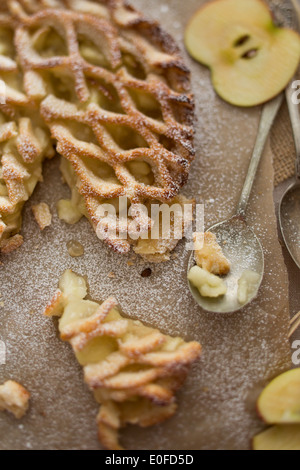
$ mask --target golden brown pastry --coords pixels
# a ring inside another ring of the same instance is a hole
[[[218,243],[215,234],[208,232],[203,233],[194,233],[193,237],[194,241],[195,259],[196,262],[199,267],[215,275],[225,275],[229,273],[230,269],[230,264],[224,255],[221,248]]]
[[[57,151],[63,156],[62,167],[63,176],[73,192],[71,199],[60,203],[59,212],[64,220],[74,223],[84,214],[88,218],[99,236],[117,252],[126,253],[141,235],[148,232],[153,224],[150,215],[141,214],[138,204],[172,203],[187,180],[193,155],[193,130],[194,104],[190,89],[190,75],[172,38],[161,29],[158,23],[148,20],[122,0],[112,1],[7,0],[1,25],[11,25],[10,36],[0,35],[0,47],[5,53],[0,59],[0,76],[8,86],[7,104],[22,108],[22,117],[28,118],[32,108],[45,120],[57,145]],[[35,124],[31,129],[27,120],[28,148],[24,149],[30,157],[30,163],[41,163],[44,153]],[[172,238],[163,251],[161,242],[154,256],[156,261],[168,259],[168,254],[179,241]],[[129,223],[125,223],[118,211],[118,197],[125,197],[130,212]],[[114,220],[106,218],[100,208],[105,202],[117,208]],[[31,167],[26,168],[27,174],[32,175]],[[18,80],[10,75],[18,72]],[[115,233],[110,232],[116,226]]]
[[[153,425],[165,420],[174,414],[177,408],[175,396],[176,390],[183,384],[190,365],[200,357],[202,347],[196,342],[186,342],[179,337],[173,338],[162,333],[158,330],[145,326],[139,321],[121,316],[115,298],[110,298],[101,304],[85,299],[87,292],[86,281],[69,270],[62,275],[58,290],[45,310],[46,316],[60,316],[59,329],[62,339],[70,343],[79,362],[83,366],[85,380],[101,407],[97,418],[99,438],[104,447],[115,450],[122,448],[119,442],[119,430],[128,424],[135,424],[144,427]]]

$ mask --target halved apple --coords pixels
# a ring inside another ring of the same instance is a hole
[[[300,369],[295,369],[287,372],[274,379],[263,391],[258,399],[257,406],[258,412],[264,421],[270,424],[277,424],[284,423],[289,424],[296,423],[300,423]]]
[[[300,450],[300,425],[278,425],[270,428],[254,437],[253,442],[253,450]]]
[[[300,37],[295,31],[277,27],[273,22],[271,12],[262,0],[215,0],[204,5],[192,18],[187,27],[185,35],[185,45],[191,56],[211,69],[213,86],[218,94],[225,100],[232,104],[239,106],[253,106],[266,102],[284,89],[297,70],[300,58]]]

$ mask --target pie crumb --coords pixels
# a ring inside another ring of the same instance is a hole
[[[23,386],[18,383],[14,381],[9,380],[0,386],[0,411],[7,411],[11,413],[18,419],[22,418],[26,413],[28,409],[29,405],[30,394]]]
[[[2,241],[0,244],[0,251],[4,254],[8,254],[17,249],[23,244],[24,240],[22,236],[18,234],[12,237],[7,240]]]
[[[45,203],[43,202],[36,205],[32,206],[32,211],[36,221],[42,231],[47,227],[51,225],[52,219],[52,217],[49,206]]]
[[[67,242],[67,249],[70,256],[74,258],[83,256],[84,254],[84,248],[82,244],[76,240],[69,240],[71,241]]]

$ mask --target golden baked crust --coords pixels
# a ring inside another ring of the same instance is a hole
[[[119,312],[115,298],[110,298],[101,304],[84,299],[87,293],[86,284],[83,278],[69,270],[64,273],[60,281],[60,289],[46,308],[45,314],[49,316],[60,316],[59,331],[63,340],[70,342],[79,362],[84,368],[85,380],[101,407],[97,420],[100,441],[106,448],[114,450],[123,448],[119,445],[118,431],[127,424],[135,424],[145,427],[161,422],[174,414],[176,410],[175,392],[182,384],[187,374],[189,366],[201,355],[201,345],[195,341],[187,343],[179,337],[173,338],[162,333],[158,330],[144,326],[141,322],[123,317]]]
[[[213,274],[218,275],[226,275],[230,270],[230,264],[224,255],[221,248],[218,243],[215,234],[208,232],[203,233],[193,233],[195,256],[195,260],[198,266],[204,269]]]
[[[77,0],[68,1],[52,0],[7,0],[6,9],[11,15],[3,15],[3,22],[8,21],[13,27],[17,58],[23,74],[23,87],[19,83],[18,93],[9,92],[8,104],[22,106],[25,115],[32,106],[39,109],[57,143],[57,150],[68,162],[64,170],[71,175],[66,179],[78,193],[77,201],[82,207],[81,213],[89,218],[95,229],[101,227],[106,234],[110,230],[98,209],[101,204],[113,202],[120,196],[126,197],[132,210],[131,218],[136,222],[137,235],[147,231],[153,223],[149,217],[141,217],[136,204],[152,201],[170,202],[178,193],[187,180],[191,162],[194,156],[192,123],[194,115],[193,96],[189,93],[190,76],[173,39],[163,31],[157,22],[150,21],[122,0],[87,1]],[[121,240],[120,233],[129,232],[117,215],[117,237],[106,236],[105,241],[117,252],[129,252],[131,243],[130,239]],[[13,47],[10,58],[0,61],[4,67],[20,72]],[[34,159],[40,147],[37,141],[33,142],[34,129],[31,135],[29,155]]]
[[[8,411],[14,415],[18,419],[22,418],[26,413],[28,409],[29,405],[30,394],[23,386],[18,383],[14,381],[9,380],[0,386],[0,411]]]
[[[52,219],[52,217],[49,206],[46,203],[42,202],[38,204],[33,206],[32,207],[32,211],[36,221],[42,231],[47,227],[51,225]]]

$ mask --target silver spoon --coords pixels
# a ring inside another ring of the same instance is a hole
[[[230,313],[238,311],[254,299],[256,296],[262,281],[264,272],[264,255],[261,243],[253,231],[246,223],[246,210],[255,177],[268,135],[283,99],[282,93],[271,101],[264,105],[261,118],[256,142],[252,156],[248,172],[237,209],[236,214],[228,220],[212,226],[208,231],[215,234],[224,254],[231,263],[231,270],[224,280],[227,286],[227,292],[224,296],[214,299],[201,296],[197,288],[188,280],[189,287],[192,294],[197,303],[205,310],[209,312],[222,313]],[[259,275],[259,280],[252,294],[243,305],[238,302],[238,282],[242,275],[247,270],[251,270]],[[195,265],[194,252],[192,252],[188,265],[188,272]]]
[[[294,182],[288,188],[281,199],[279,209],[279,221],[282,234],[286,245],[291,256],[300,269],[300,118],[298,108],[298,106],[292,102],[292,96],[293,90],[291,84],[290,84],[286,91],[286,97],[288,105],[292,126],[296,152],[296,177]]]

